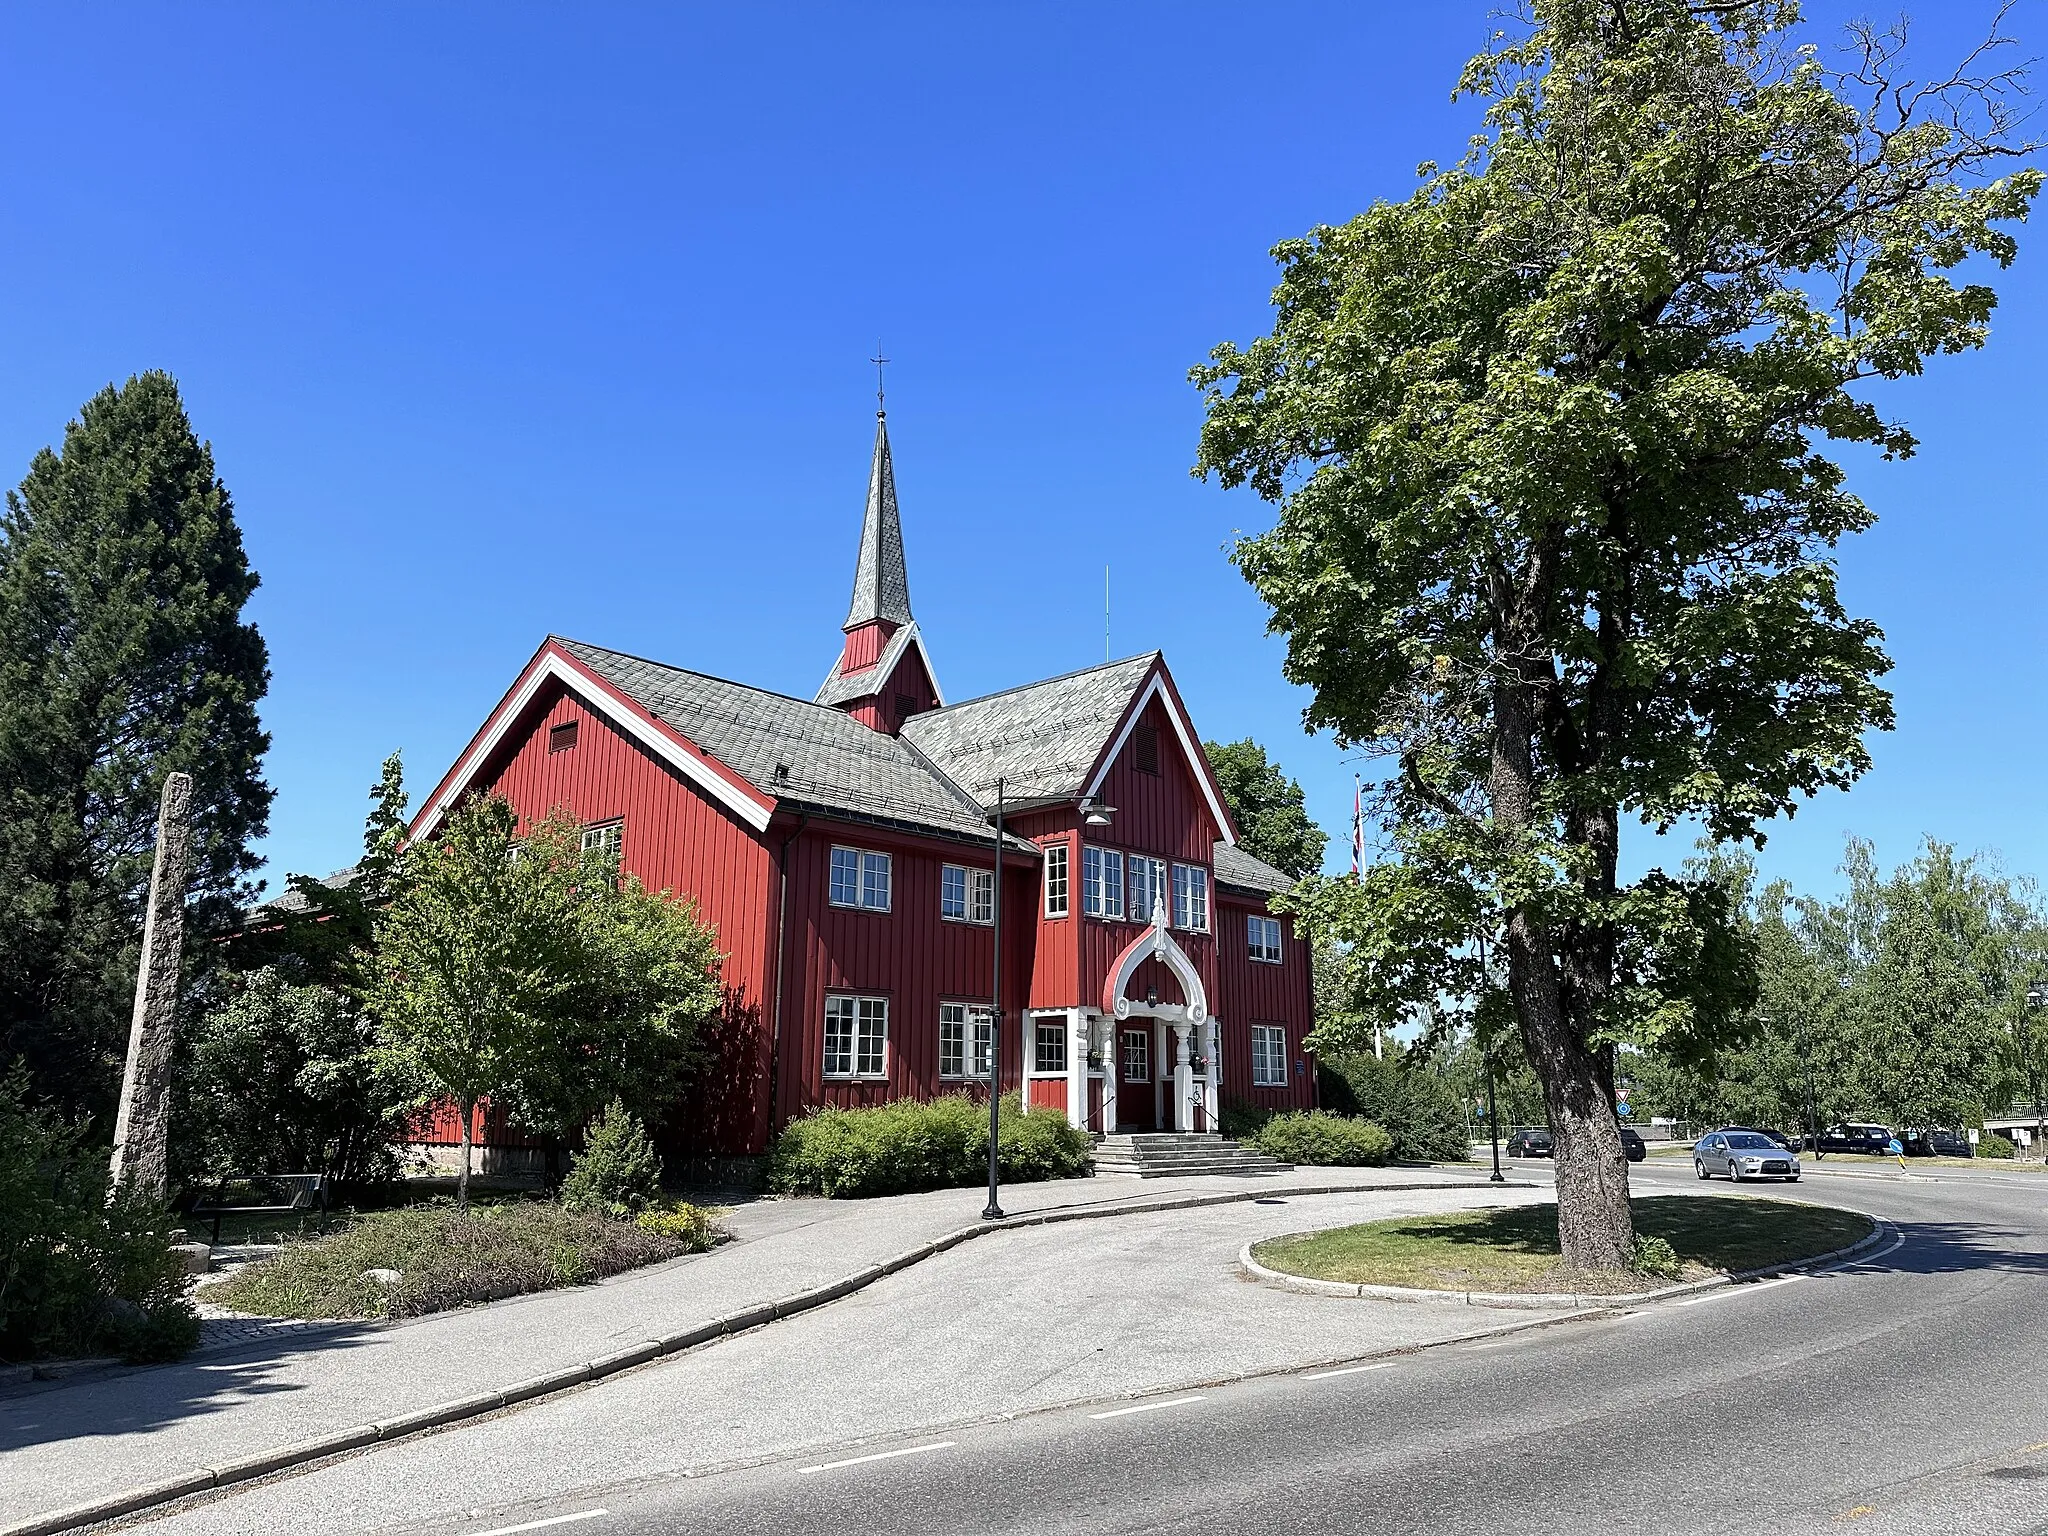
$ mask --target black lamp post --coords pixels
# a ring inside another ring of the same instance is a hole
[[[999,1118],[1001,1041],[1004,1033],[1001,997],[1001,962],[1002,884],[1004,821],[1004,781],[999,776],[997,783],[992,921],[993,956],[992,1013],[989,1091],[988,1201],[981,1216],[984,1221],[1002,1220],[1006,1216],[999,1203]]]
[[[1487,1092],[1487,1112],[1492,1154],[1492,1171],[1489,1181],[1499,1183],[1504,1182],[1500,1159],[1500,1147],[1495,1096],[1493,1063],[1490,1038],[1483,1044],[1483,1058],[1485,1063]]]
[[[2048,988],[2039,983],[2029,984],[2026,997],[2030,1016],[2022,1030],[2022,1041],[2035,1117],[2035,1139],[2037,1143],[2048,1142],[2048,1137],[2044,1137],[2041,1070],[2037,1043],[2032,1037],[2031,1013],[2048,1003]]]

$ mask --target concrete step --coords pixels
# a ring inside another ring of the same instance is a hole
[[[1212,1175],[1255,1175],[1289,1171],[1292,1166],[1240,1146],[1234,1141],[1212,1133],[1136,1132],[1100,1137],[1094,1156],[1095,1169],[1101,1174],[1142,1178]]]

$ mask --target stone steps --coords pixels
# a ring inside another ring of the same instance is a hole
[[[1099,1138],[1093,1160],[1097,1174],[1145,1178],[1211,1175],[1255,1175],[1287,1172],[1293,1167],[1215,1134],[1155,1132],[1113,1135]]]

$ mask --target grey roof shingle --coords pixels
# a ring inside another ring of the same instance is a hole
[[[1218,840],[1214,847],[1213,860],[1216,878],[1219,884],[1267,895],[1290,889],[1297,883],[1280,870],[1233,845]]]
[[[877,619],[907,625],[912,618],[898,504],[885,417],[878,411],[877,431],[854,586],[845,630]]]
[[[1003,779],[1006,798],[1013,801],[1062,798],[1081,793],[1084,779],[1160,654],[1155,651],[916,715],[905,724],[902,735],[985,807],[993,805],[997,778]]]
[[[561,648],[777,801],[988,842],[993,835],[983,811],[909,743],[869,728],[836,709],[559,637]],[[1029,844],[1011,840],[1020,850],[1036,852]]]

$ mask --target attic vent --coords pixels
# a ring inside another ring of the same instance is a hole
[[[1155,775],[1159,773],[1158,736],[1156,727],[1148,723],[1141,723],[1136,726],[1133,737],[1134,765],[1138,771]]]
[[[898,720],[906,720],[918,712],[917,700],[910,695],[896,694],[895,699],[896,712]]]
[[[790,776],[790,767],[787,763],[778,761],[774,766],[773,773],[774,781],[779,784],[788,783]]]
[[[548,733],[548,750],[550,754],[574,748],[578,740],[579,721],[572,720],[551,726]]]

